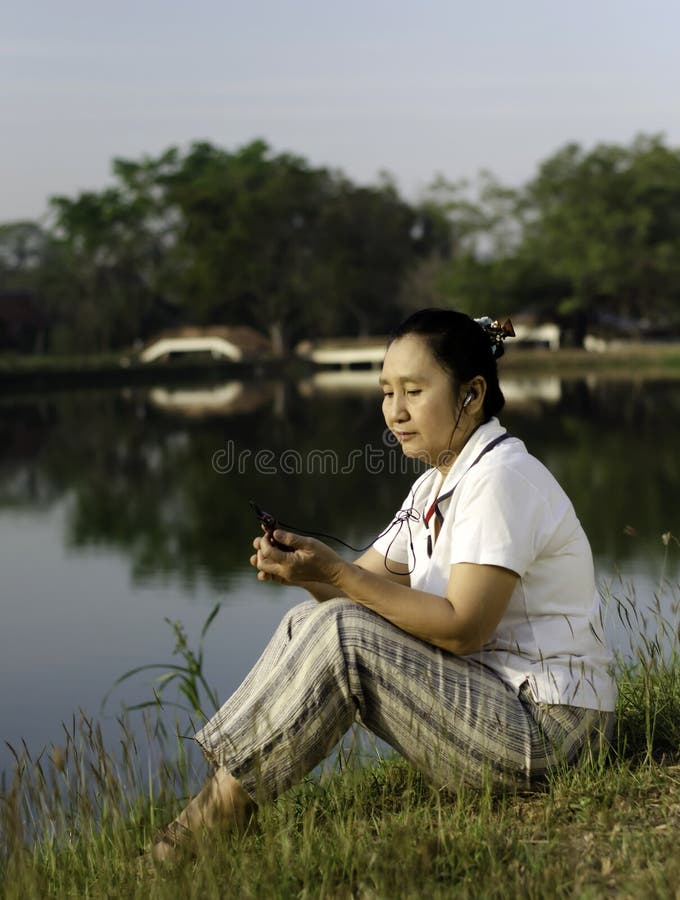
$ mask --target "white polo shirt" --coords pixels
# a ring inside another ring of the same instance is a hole
[[[505,567],[519,576],[507,609],[493,636],[475,656],[517,690],[527,680],[536,701],[613,711],[618,690],[610,671],[612,658],[604,642],[591,548],[570,501],[548,469],[529,453],[521,440],[509,436],[476,461],[481,451],[506,431],[494,417],[474,433],[444,479],[434,467],[418,478],[391,525],[372,546],[391,561],[411,567],[410,582],[414,589],[445,596],[451,566],[461,562]],[[438,505],[443,518],[438,538],[434,541],[434,516],[425,526],[425,514],[435,500],[452,490],[453,494]],[[428,556],[428,534],[432,542],[432,555]],[[417,513],[406,518],[405,510]]]

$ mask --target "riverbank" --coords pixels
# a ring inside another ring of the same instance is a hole
[[[150,386],[165,384],[217,383],[235,379],[272,378],[290,377],[292,373],[298,377],[309,373],[309,367],[299,360],[250,360],[241,362],[208,359],[177,361],[167,364],[158,363],[146,365],[113,355],[0,357],[0,389],[23,391],[41,391],[132,386]]]
[[[250,360],[241,362],[197,358],[144,365],[117,354],[72,356],[0,356],[0,388],[35,391],[91,387],[144,386],[164,384],[214,383],[237,379],[246,380],[256,378],[304,378],[315,372],[333,370],[298,357]],[[502,371],[531,374],[547,374],[569,377],[598,373],[613,377],[680,378],[680,344],[639,344],[616,347],[600,353],[573,349],[529,349],[509,346],[501,364]]]
[[[680,825],[680,663],[677,659],[664,669],[649,663],[621,677],[618,723],[609,759],[588,759],[553,778],[545,793],[496,795],[464,789],[446,796],[431,789],[409,765],[396,758],[361,767],[345,764],[340,771],[306,783],[260,811],[256,828],[242,838],[218,835],[205,842],[196,861],[185,859],[166,869],[149,872],[139,867],[139,848],[178,807],[166,775],[153,792],[129,781],[131,771],[141,780],[148,760],[128,742],[122,770],[105,753],[94,727],[85,725],[64,752],[21,766],[13,786],[3,783],[0,807],[0,891],[5,898],[117,897],[284,898],[296,897],[371,898],[462,898],[675,897],[680,877],[677,836]],[[31,830],[41,835],[34,843],[26,837]]]
[[[567,376],[594,373],[601,373],[613,376],[622,375],[628,378],[639,376],[644,378],[661,377],[675,378],[680,376],[680,343],[653,344],[649,343],[629,343],[624,345],[615,346],[603,352],[597,352],[568,348],[556,350],[542,349],[528,349],[508,346],[500,366],[502,370]]]

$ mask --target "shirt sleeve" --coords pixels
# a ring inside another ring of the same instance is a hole
[[[464,562],[498,566],[509,569],[521,577],[539,555],[548,538],[551,518],[546,502],[538,488],[521,473],[509,468],[496,466],[479,473],[461,487],[451,532],[450,549],[450,565]]]

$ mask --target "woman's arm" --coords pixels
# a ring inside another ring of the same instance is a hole
[[[500,567],[462,563],[452,566],[445,597],[403,586],[394,586],[386,593],[383,578],[345,563],[335,576],[334,583],[341,587],[347,596],[378,613],[405,631],[444,649],[460,655],[476,652],[489,640],[505,612],[518,578],[515,573]]]
[[[273,576],[291,583],[318,581],[333,587],[333,596],[345,596],[373,610],[405,631],[454,653],[461,654],[477,652],[490,637],[504,614],[517,581],[517,574],[501,567],[462,563],[452,566],[445,596],[414,590],[408,586],[405,573],[396,580],[389,579],[378,569],[385,564],[376,550],[369,563],[377,572],[346,561],[321,542],[277,530],[276,538],[294,548],[294,553],[283,553],[272,546],[266,538],[261,540],[257,556],[257,566],[263,579]]]
[[[410,586],[410,579],[407,566],[391,560],[388,561],[389,569],[385,566],[385,558],[372,547],[362,555],[352,565],[366,572],[381,576],[391,582],[396,584]],[[316,599],[320,602],[337,597],[348,597],[349,595],[340,587],[328,582],[306,582],[299,585],[304,588]]]

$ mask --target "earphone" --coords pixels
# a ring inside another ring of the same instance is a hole
[[[476,393],[474,389],[470,389],[467,393],[464,399],[463,404],[463,408],[467,406],[476,396]]]

